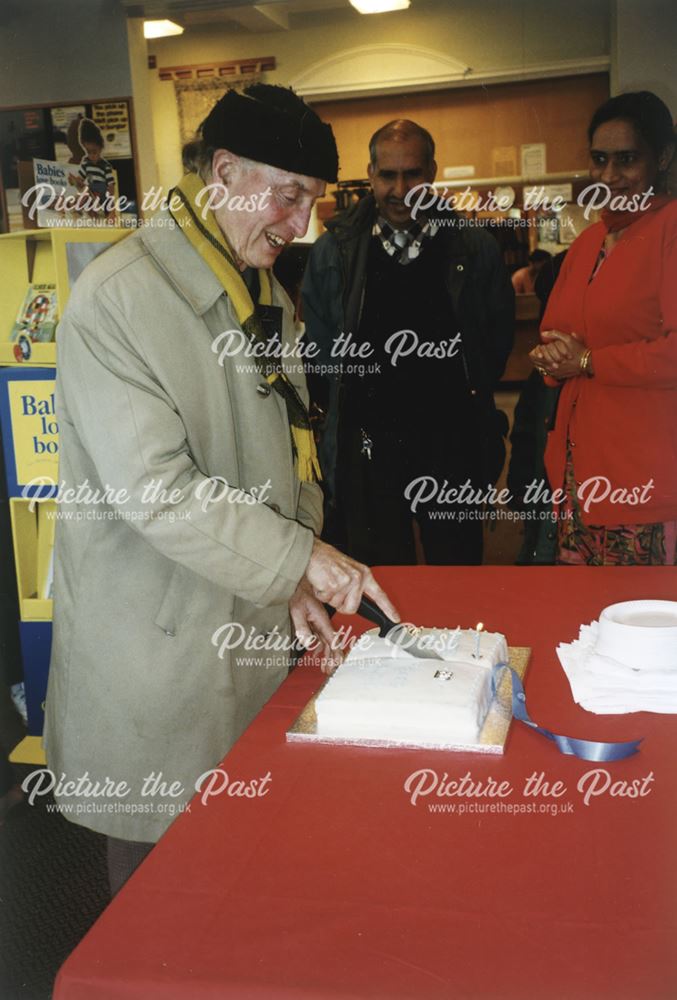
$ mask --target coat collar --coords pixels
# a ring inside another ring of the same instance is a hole
[[[375,200],[371,192],[346,210],[330,219],[325,223],[325,227],[341,243],[361,236],[367,233],[371,236],[371,232],[378,215]],[[459,215],[455,210],[449,211],[434,209],[427,213],[427,217],[431,222],[440,221],[447,245],[457,252],[463,252],[463,243],[461,237],[461,228],[458,224]]]
[[[325,228],[340,240],[350,239],[366,231],[370,232],[376,217],[376,206],[373,194],[369,193],[346,210],[328,220],[325,224]]]
[[[148,225],[141,232],[140,238],[149,254],[164,272],[172,284],[191,306],[197,315],[203,316],[224,293],[224,288],[212,271],[189,242],[168,212],[163,210],[157,213]]]

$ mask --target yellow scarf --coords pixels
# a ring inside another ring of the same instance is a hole
[[[170,194],[171,214],[189,241],[218,279],[234,308],[240,326],[251,342],[268,343],[262,325],[248,288],[236,263],[232,249],[218,225],[212,211],[198,207],[197,196],[206,186],[196,173],[187,173]],[[277,359],[261,359],[256,356],[257,367],[268,382],[285,400],[296,460],[297,475],[300,480],[310,482],[321,479],[319,463],[307,408]],[[260,294],[259,305],[272,305],[272,288],[271,271],[259,269]]]

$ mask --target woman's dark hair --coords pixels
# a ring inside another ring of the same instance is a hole
[[[671,114],[665,103],[652,92],[641,91],[622,94],[611,98],[603,104],[595,111],[588,129],[588,139],[591,144],[594,134],[598,127],[610,121],[621,119],[629,122],[650,147],[657,160],[665,148],[674,142],[673,123]]]
[[[105,142],[101,131],[93,120],[86,118],[80,119],[78,137],[81,144],[86,142],[94,144],[103,149]]]

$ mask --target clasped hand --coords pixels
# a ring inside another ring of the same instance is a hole
[[[530,352],[529,357],[535,368],[553,378],[558,380],[562,380],[580,375],[581,371],[580,364],[585,348],[576,334],[567,334],[554,330],[542,332],[541,336],[546,342],[538,345]]]
[[[386,594],[374,578],[369,567],[356,561],[328,544],[316,539],[306,571],[290,601],[290,613],[297,637],[306,647],[313,645],[320,658],[322,671],[330,674],[343,659],[342,651],[337,645],[337,638],[323,603],[328,603],[344,614],[356,614],[363,594],[369,596],[392,621],[399,622],[400,616]]]

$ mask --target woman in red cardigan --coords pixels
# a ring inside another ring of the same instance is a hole
[[[590,189],[597,205],[607,199],[600,221],[586,229],[571,245],[541,324],[541,344],[532,351],[530,359],[550,384],[562,384],[555,427],[549,436],[545,460],[558,514],[558,563],[591,565],[676,564],[677,531],[677,201],[664,194],[666,174],[674,151],[672,117],[663,102],[652,93],[642,92],[613,97],[596,111],[589,128],[591,177],[597,186]]]

